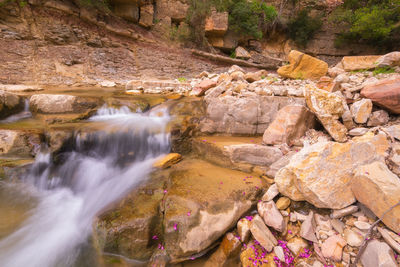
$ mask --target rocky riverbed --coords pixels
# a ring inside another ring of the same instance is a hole
[[[54,163],[60,165],[78,136],[88,148],[93,144],[90,133],[97,131],[110,133],[117,130],[91,118],[112,113],[149,113],[163,118],[166,108],[172,119],[167,127],[171,137],[171,154],[156,162],[149,177],[122,199],[102,210],[93,224],[92,246],[101,259],[95,262],[100,266],[346,266],[353,264],[367,267],[399,265],[400,199],[400,140],[399,103],[400,85],[399,52],[377,57],[345,57],[337,66],[329,68],[325,62],[293,50],[289,55],[290,63],[274,72],[264,71],[248,72],[235,65],[220,74],[203,72],[191,80],[131,80],[123,87],[83,88],[28,88],[16,90],[14,86],[3,86],[1,94],[1,153],[0,210],[7,215],[0,225],[0,238],[12,233],[26,218],[26,212],[34,202],[21,198],[12,210],[4,203],[9,197],[5,185],[19,182],[30,168],[35,156],[44,149],[51,151]],[[135,152],[125,151],[120,160],[125,164],[134,156]]]

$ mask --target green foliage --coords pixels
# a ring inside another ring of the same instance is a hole
[[[400,31],[400,0],[362,0],[358,1],[352,0],[345,0],[343,7],[339,9],[335,12],[335,21],[342,24],[346,29],[340,34],[336,43],[339,46],[348,43],[362,42],[381,47],[389,47],[398,42],[399,38],[398,32]]]
[[[382,68],[377,68],[373,71],[373,75],[375,76],[379,74],[388,74],[393,73],[396,71],[393,68],[389,67],[380,67]]]
[[[291,39],[295,41],[295,43],[303,47],[307,45],[308,41],[312,39],[316,32],[320,29],[322,25],[322,21],[320,17],[310,17],[308,9],[303,9],[298,13],[296,17],[289,21],[288,25],[288,34]]]
[[[234,51],[232,51],[231,55],[230,53],[230,58],[236,58],[236,52]]]
[[[187,81],[187,79],[183,77],[180,77],[176,79],[181,83],[183,83]]]
[[[274,7],[268,5],[260,0],[249,0],[251,1],[243,0],[189,0],[190,7],[189,7],[187,19],[188,24],[192,27],[192,40],[201,44],[204,40],[204,23],[206,18],[214,7],[219,12],[225,11],[229,13],[229,28],[242,35],[254,37],[258,39],[263,36],[262,30],[266,24],[270,23],[277,17],[277,13]]]
[[[25,7],[28,3],[25,1],[21,1],[20,0],[19,5],[21,8]]]

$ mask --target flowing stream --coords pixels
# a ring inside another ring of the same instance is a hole
[[[131,191],[134,187],[143,182],[152,170],[152,165],[157,158],[168,152],[170,148],[169,137],[166,126],[169,121],[169,117],[166,112],[155,111],[146,114],[138,113],[131,113],[127,108],[115,109],[103,107],[90,119],[94,124],[101,123],[105,125],[100,131],[78,134],[66,151],[59,155],[54,164],[50,154],[44,151],[37,155],[35,162],[26,176],[22,178],[22,184],[16,185],[23,190],[24,195],[29,194],[37,203],[29,212],[28,216],[15,231],[0,240],[0,267],[47,267],[82,266],[79,261],[92,233],[92,224],[97,215]]]

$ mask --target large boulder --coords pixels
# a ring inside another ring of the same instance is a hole
[[[341,142],[345,142],[347,139],[347,129],[339,120],[340,116],[341,118],[345,112],[345,107],[343,103],[343,97],[340,95],[335,93],[331,93],[327,91],[313,87],[310,85],[306,87],[305,93],[305,97],[307,105],[311,111],[315,114],[321,123],[335,141]]]
[[[384,55],[379,58],[376,63],[377,65],[377,67],[391,67],[400,66],[400,52],[396,51],[397,52],[392,52]]]
[[[380,57],[381,56],[370,55],[368,56],[344,56],[337,66],[347,71],[367,70],[375,68],[377,62]]]
[[[161,20],[167,17],[176,22],[181,22],[185,20],[186,18],[187,12],[189,8],[189,4],[187,0],[156,0],[155,3],[155,19],[160,20]]]
[[[226,89],[220,85],[206,92],[206,117],[200,122],[200,131],[206,133],[225,133],[237,135],[245,135],[263,134],[269,125],[275,118],[278,112],[282,107],[293,104],[305,105],[303,98],[295,98],[275,96],[253,96],[241,98],[227,95],[225,96],[218,96]]]
[[[10,130],[0,130],[0,156],[9,156],[28,157],[36,154],[39,150],[41,141],[40,139],[40,135],[36,133],[27,132]]]
[[[281,194],[282,194],[296,201],[307,201],[315,206],[320,208],[341,209],[355,202],[356,199],[351,188],[351,181],[353,177],[353,172],[358,166],[370,163],[377,160],[382,160],[386,155],[389,145],[385,134],[381,133],[375,136],[371,132],[354,141],[345,143],[327,142],[321,142],[305,147],[292,157],[289,164],[279,170],[275,177],[275,181]]]
[[[295,141],[304,135],[306,131],[314,126],[315,122],[315,117],[313,113],[309,111],[306,107],[299,105],[288,105],[279,110],[277,115],[273,122],[269,125],[263,136],[263,142],[266,144],[272,145],[285,143],[291,145]]]
[[[393,79],[388,79],[382,80],[374,84],[365,86],[361,91],[361,96],[371,99],[375,104],[387,109],[392,112],[396,114],[400,114],[400,78]]]
[[[126,20],[130,21],[135,22],[135,23],[139,21],[139,8],[138,3],[134,2],[130,3],[118,3],[114,4],[114,14]]]
[[[0,118],[4,118],[23,109],[23,103],[22,98],[17,95],[1,90],[0,91]]]
[[[295,50],[293,50],[289,53],[288,57],[290,64],[285,66],[280,67],[278,70],[278,74],[285,78],[298,79],[310,79],[317,80],[323,76],[325,76],[328,70],[328,64],[323,61],[303,53]]]
[[[172,167],[172,173],[162,207],[164,215],[163,226],[165,247],[173,262],[183,261],[198,253],[205,251],[217,240],[236,224],[238,219],[252,207],[262,192],[263,182],[259,179],[251,179],[250,184],[242,179],[248,175],[241,172],[221,168],[199,160],[187,160]]]
[[[391,248],[385,243],[378,240],[371,240],[368,244],[361,257],[361,262],[364,267],[394,267],[398,266],[395,259],[394,254]]]
[[[224,36],[226,32],[228,29],[228,12],[217,12],[214,8],[211,12],[210,16],[206,18],[205,25],[205,31],[206,35],[215,36]]]
[[[37,94],[30,97],[30,109],[35,112],[42,113],[79,113],[87,111],[97,106],[97,102],[94,100],[86,99],[75,96],[69,95],[44,94]]]
[[[400,201],[400,180],[396,175],[392,173],[384,163],[380,162],[373,162],[373,163],[358,167],[355,171],[355,175],[351,183],[352,190],[357,200],[366,206],[376,214],[380,219],[384,213]],[[387,226],[397,233],[400,232],[400,206],[398,206],[384,216],[383,221]]]
[[[144,27],[151,27],[153,24],[154,10],[154,6],[151,4],[147,5],[145,5],[140,7],[140,15],[139,24]]]

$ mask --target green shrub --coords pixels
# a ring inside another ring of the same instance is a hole
[[[379,74],[388,74],[393,73],[396,71],[393,68],[389,67],[380,67],[382,68],[377,68],[373,71],[373,75],[375,76]]]
[[[355,43],[360,42],[380,47],[389,47],[397,44],[399,40],[400,22],[400,0],[362,0],[358,1],[352,0],[346,0],[343,6],[335,12],[335,21],[342,24],[345,29],[340,34],[336,43],[339,46],[348,43]]]
[[[320,29],[322,25],[322,21],[320,17],[310,17],[308,9],[304,9],[299,12],[295,18],[289,21],[288,25],[288,34],[291,39],[295,41],[295,43],[303,47],[307,45],[308,41],[312,39],[316,32]]]

